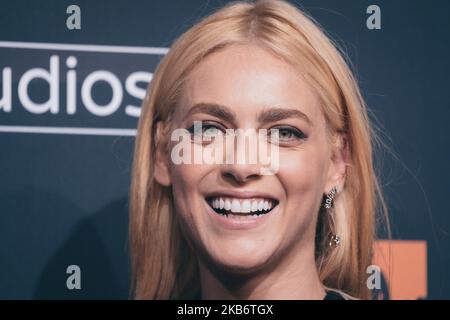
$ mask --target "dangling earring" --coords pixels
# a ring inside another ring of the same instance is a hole
[[[333,199],[335,196],[337,192],[337,189],[335,185],[327,195],[327,197],[325,201],[325,208],[328,209],[332,208],[333,203]]]
[[[327,195],[324,206],[327,210],[332,208],[333,206],[333,200],[335,196],[337,193],[337,188],[335,185]],[[329,246],[331,247],[335,247],[339,246],[341,239],[339,235],[333,234],[332,234],[329,242]]]

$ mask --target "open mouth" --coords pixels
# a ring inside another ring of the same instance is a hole
[[[270,212],[278,205],[278,201],[274,199],[266,198],[248,198],[244,199],[240,198],[224,197],[219,197],[215,196],[213,197],[207,197],[206,200],[210,206],[216,213],[227,217],[229,216],[233,216],[237,217],[242,216],[252,216],[256,217],[264,215]]]

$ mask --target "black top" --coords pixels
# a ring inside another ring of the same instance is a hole
[[[335,291],[329,290],[330,291],[326,291],[326,294],[323,300],[346,300],[341,294]]]
[[[327,293],[323,299],[324,300],[346,300],[341,294],[335,291],[329,290],[325,292]],[[194,297],[193,299],[197,300],[201,300],[201,295],[200,290]]]

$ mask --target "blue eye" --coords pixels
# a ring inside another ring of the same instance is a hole
[[[221,134],[223,132],[216,127],[211,125],[207,125],[206,127],[205,125],[205,130],[203,132],[204,135],[207,136],[213,136],[213,137]]]
[[[308,138],[307,137],[302,131],[292,127],[274,127],[276,128],[271,128],[269,131],[269,137],[272,142],[277,143],[288,143],[297,142],[301,140],[305,140]],[[276,134],[278,130],[278,136],[277,138]]]
[[[187,129],[193,137],[194,136],[208,139],[213,138],[220,136],[224,134],[224,131],[216,125],[211,123],[201,123],[201,126],[197,125],[193,125]]]

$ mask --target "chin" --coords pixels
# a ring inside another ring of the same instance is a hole
[[[234,241],[226,245],[222,244],[214,247],[209,254],[215,264],[225,271],[240,274],[252,273],[259,270],[265,266],[273,253],[268,246],[262,246],[255,241],[250,241]]]

